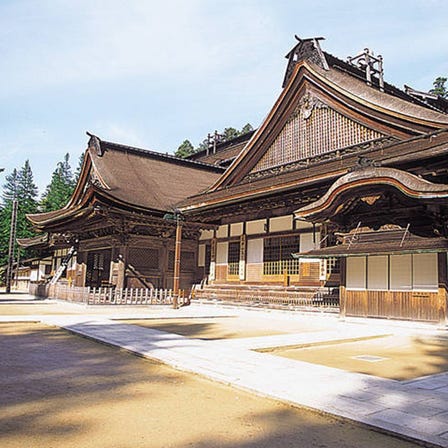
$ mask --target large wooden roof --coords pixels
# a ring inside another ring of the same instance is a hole
[[[44,229],[68,219],[72,220],[90,215],[98,202],[105,202],[117,208],[159,215],[174,208],[177,203],[208,188],[224,172],[222,168],[199,162],[191,161],[160,153],[101,140],[92,134],[85,154],[85,158],[78,184],[68,204],[62,209],[53,212],[28,215],[29,220],[38,228]]]
[[[447,153],[448,114],[426,103],[387,83],[380,89],[376,80],[368,86],[361,70],[324,52],[326,66],[316,63],[315,58],[299,60],[292,70],[278,99],[264,121],[230,167],[205,194],[196,195],[180,203],[182,211],[192,214],[221,207],[231,203],[247,201],[258,196],[275,194],[285,190],[298,189],[305,185],[329,182],[345,174],[356,162],[358,156],[367,154],[389,166],[400,166],[400,160],[431,158],[431,144],[440,152]],[[432,136],[428,142],[426,136]]]

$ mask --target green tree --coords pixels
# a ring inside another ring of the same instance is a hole
[[[441,97],[446,98],[448,97],[448,89],[445,85],[448,79],[445,77],[437,77],[433,83],[433,89],[432,89],[428,92]]]
[[[195,149],[189,140],[185,140],[179,147],[175,153],[176,156],[185,158],[189,156],[198,152],[207,150],[209,146],[209,141],[208,137],[201,141],[199,145]],[[235,128],[231,127],[226,127],[223,132],[218,133],[221,137],[221,142],[225,142],[245,134],[254,130],[250,123],[246,123],[240,131]]]
[[[239,131],[236,129],[232,127],[228,127],[226,128],[225,128],[222,134],[223,138],[224,141],[228,141],[233,139],[241,135]]]
[[[2,200],[2,207],[0,211],[0,265],[6,264],[8,255],[9,238],[11,223],[11,216],[12,206],[14,198],[18,200],[17,223],[17,229],[16,238],[25,238],[34,236],[35,232],[32,227],[31,223],[27,220],[26,215],[38,212],[37,196],[38,192],[37,187],[34,182],[32,170],[28,160],[20,170],[14,169],[12,173],[6,177],[6,182],[3,187]],[[31,251],[20,249],[18,255],[21,258],[31,255]]]
[[[11,174],[6,176],[6,182],[3,187],[2,198],[2,202],[0,212],[0,266],[7,264],[8,254],[9,238],[12,207],[12,200],[17,197],[18,183],[18,173],[17,169],[14,169]]]
[[[241,129],[240,134],[241,135],[243,135],[252,131],[253,131],[253,126],[249,123],[248,123]]]
[[[185,158],[195,153],[196,152],[191,142],[187,139],[182,142],[182,143],[178,148],[174,154],[174,155],[178,157]]]
[[[63,161],[59,162],[54,172],[53,172],[50,184],[47,186],[40,203],[40,207],[43,212],[57,210],[65,206],[70,198],[75,184],[69,161],[69,154],[67,153],[64,157]]]
[[[78,160],[78,165],[75,172],[74,177],[74,185],[76,185],[79,179],[79,177],[81,173],[82,167],[84,163],[85,156],[85,152],[82,152]]]

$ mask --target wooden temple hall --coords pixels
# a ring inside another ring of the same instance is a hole
[[[339,305],[341,315],[394,318],[438,322],[447,322],[448,246],[448,100],[407,87],[403,91],[384,81],[382,58],[366,50],[343,61],[321,49],[322,38],[299,39],[288,54],[282,92],[258,130],[232,141],[217,144],[187,160],[104,141],[91,134],[80,179],[70,202],[62,210],[28,217],[38,229],[46,234],[47,247],[55,253],[53,271],[66,264],[68,269],[60,275],[75,285],[129,287],[172,287],[176,262],[180,269],[181,288],[196,286],[196,295],[203,298],[315,304],[328,294]],[[71,246],[76,254],[70,263],[64,256]]]

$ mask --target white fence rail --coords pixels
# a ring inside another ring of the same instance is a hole
[[[186,304],[189,300],[185,295],[182,289],[176,298],[171,289],[159,289],[155,288],[151,289],[141,288],[104,288],[77,287],[61,284],[30,284],[30,294],[40,297],[50,298],[91,305],[172,305],[177,297],[178,305]]]

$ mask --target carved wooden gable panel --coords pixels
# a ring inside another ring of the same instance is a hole
[[[369,128],[350,119],[325,104],[307,91],[302,97],[297,107],[277,137],[267,151],[257,163],[251,172],[255,173],[278,166],[288,164],[296,161],[315,157],[333,151],[383,137],[384,134]]]

